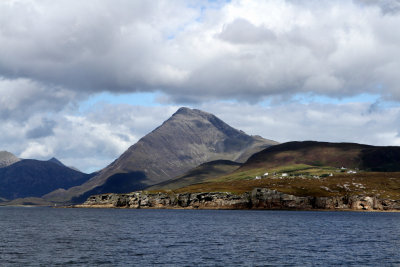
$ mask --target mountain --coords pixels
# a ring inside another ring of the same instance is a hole
[[[223,175],[228,174],[234,171],[239,168],[243,164],[227,160],[218,160],[201,164],[201,165],[195,168],[190,170],[183,175],[177,178],[172,179],[150,187],[145,190],[172,190],[195,184],[201,183],[213,178]]]
[[[80,170],[75,167],[71,166],[67,166],[62,163],[61,161],[54,157],[53,157],[47,161],[52,162],[57,164],[61,166],[67,167],[76,171],[81,172]]]
[[[63,163],[56,158],[54,157],[52,157],[52,158],[48,160],[48,162],[52,162],[60,166],[66,167]]]
[[[16,156],[9,152],[5,151],[0,151],[0,168],[6,167],[15,163],[19,161],[20,161],[20,159],[16,157]]]
[[[91,176],[91,175],[78,172],[67,167],[65,167],[61,162],[61,165],[52,161],[43,161],[28,159],[24,159],[6,167],[0,168],[0,197],[10,200],[18,198],[33,197],[40,197],[50,192],[59,188],[62,188],[66,189],[86,182]]]
[[[225,192],[241,193],[250,192],[256,189],[266,188],[280,192],[301,197],[336,197],[346,200],[352,196],[375,197],[400,201],[400,147],[382,146],[375,146],[352,143],[335,143],[308,141],[303,142],[289,142],[267,148],[251,156],[243,165],[232,172],[215,177],[209,176],[200,183],[191,181],[191,183],[178,188],[173,188],[174,193]]]
[[[248,160],[239,170],[243,170],[261,168],[270,168],[288,165],[299,164],[305,164],[315,166],[324,166],[354,168],[367,171],[390,172],[395,172],[400,171],[400,147],[363,145],[354,143],[336,143],[308,141],[302,142],[290,142],[277,145],[263,150],[251,156]]]
[[[244,162],[250,155],[267,147],[277,144],[277,142],[264,139],[258,136],[250,136],[228,125],[214,115],[195,109],[181,108],[160,126],[134,144],[116,160],[83,185],[64,191],[56,191],[45,197],[68,201],[74,198],[75,202],[84,201],[89,195],[109,192],[120,193],[143,189],[147,187],[179,176],[202,163],[215,160],[228,160]]]

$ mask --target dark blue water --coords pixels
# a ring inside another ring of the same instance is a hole
[[[142,210],[26,208],[0,207],[0,266],[146,266],[150,265],[185,266],[266,266],[270,265],[303,266],[350,265],[365,266],[400,266],[400,213],[315,212],[264,211]]]

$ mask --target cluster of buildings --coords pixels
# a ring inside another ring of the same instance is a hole
[[[349,174],[355,174],[358,172],[355,170],[347,170],[347,168],[343,167],[336,171],[339,172],[345,172]],[[282,178],[289,177],[289,174],[287,173],[274,173],[276,172],[272,173],[272,174],[275,179],[278,174],[278,178]],[[312,176],[312,178],[318,179],[322,177],[332,177],[333,175],[333,173],[329,173],[331,174],[325,174],[321,176],[315,175]],[[263,178],[267,178],[269,175],[269,173],[267,172],[260,176],[255,176],[254,180],[259,180]],[[302,178],[304,178],[304,176],[302,175],[298,175]]]

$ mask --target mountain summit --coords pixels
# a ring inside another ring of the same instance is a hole
[[[13,154],[7,151],[0,151],[0,168],[6,167],[15,163],[21,160]]]
[[[195,109],[181,108],[160,126],[134,144],[116,160],[83,185],[72,188],[66,192],[57,192],[62,193],[65,200],[80,196],[83,200],[90,194],[110,192],[128,192],[145,188],[152,185],[174,178],[203,163],[214,160],[229,160],[243,162],[254,153],[277,143],[260,137],[250,136],[239,130],[233,128],[212,114]]]
[[[159,127],[144,137],[131,147],[117,160],[107,168],[107,173],[143,171],[146,175],[146,179],[145,183],[149,185],[177,176],[202,163],[209,161],[221,159],[245,162],[248,157],[243,157],[247,151],[255,147],[260,148],[269,146],[276,143],[272,141],[250,136],[241,131],[235,129],[225,123],[214,115],[199,110],[186,108],[181,108]]]

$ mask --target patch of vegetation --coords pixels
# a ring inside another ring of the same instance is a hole
[[[259,169],[254,169],[243,171],[234,172],[230,174],[221,176],[214,179],[208,180],[212,182],[225,181],[244,180],[248,180],[253,179],[257,176],[261,176],[262,175],[265,173],[265,169],[261,168]]]
[[[263,178],[269,178],[273,177],[277,178],[282,176],[282,174],[286,174],[291,177],[313,177],[317,176],[320,177],[322,176],[327,177],[332,173],[336,173],[340,170],[334,167],[326,166],[321,166],[321,167],[304,164],[294,164],[290,165],[265,169],[267,168],[262,168],[243,170],[240,169],[232,173],[218,177],[208,181],[219,182],[225,181],[244,180],[250,180],[256,177],[263,177],[264,173],[268,173],[268,176]]]
[[[27,197],[29,198],[22,198],[16,199],[9,201],[2,202],[1,201],[0,206],[43,206],[54,206],[54,203],[52,202],[47,201],[41,198],[31,197]]]
[[[184,187],[173,191],[174,193],[197,192],[230,192],[238,194],[251,191],[255,188],[263,187],[298,196],[346,196],[357,195],[374,196],[385,199],[391,199],[400,200],[400,172],[389,173],[373,172],[365,172],[353,174],[343,173],[336,173],[332,176],[321,178],[299,177],[282,177],[278,179],[273,177],[269,177],[260,179],[244,179],[247,177],[252,177],[261,170],[254,170],[254,172],[248,172],[236,174],[230,179],[217,179],[213,181]]]
[[[200,183],[188,185],[163,192],[178,193],[205,192],[228,192],[240,194],[261,187],[272,189],[285,193],[300,196],[318,196],[320,197],[361,195],[370,196],[374,196],[385,199],[396,199],[400,200],[400,172],[375,172],[355,171],[348,173],[352,169],[343,169],[338,167],[324,166],[319,166],[304,164],[291,164],[289,165],[269,168],[239,169],[231,173],[214,178],[207,179]],[[265,172],[269,175],[264,176]]]
[[[220,161],[215,161],[206,163],[201,165],[196,168],[191,170],[185,174],[177,178],[169,180],[148,188],[148,190],[171,190],[179,188],[193,184],[202,183],[207,181],[213,178],[217,177],[231,173],[237,169],[241,164],[235,162],[218,160]]]

